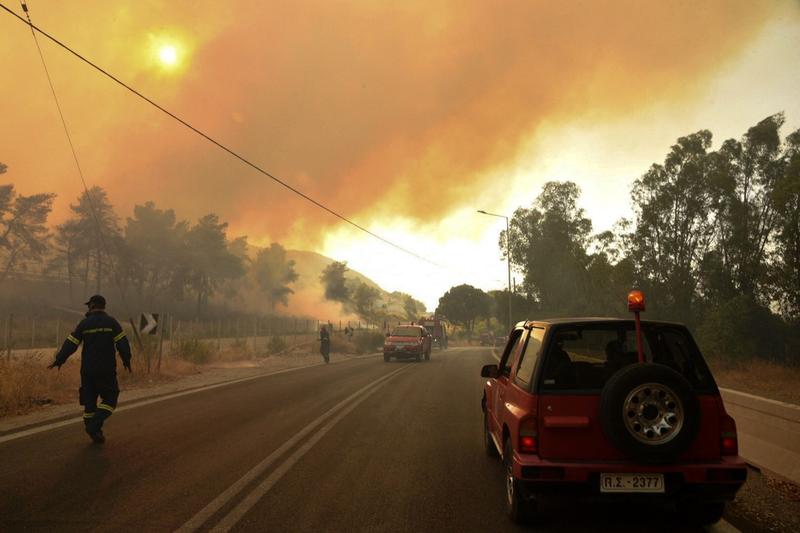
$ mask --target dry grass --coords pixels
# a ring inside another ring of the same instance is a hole
[[[722,362],[711,358],[708,362],[719,386],[794,404],[800,404],[800,368],[782,365],[767,361],[755,359],[735,362]]]
[[[0,362],[0,417],[19,415],[24,414],[40,406],[78,402],[78,390],[80,383],[80,361],[78,357],[73,357],[60,369],[47,369],[47,365],[52,361],[52,355],[37,354],[19,359]],[[122,389],[142,388],[168,382],[197,372],[197,367],[190,363],[176,359],[162,360],[161,372],[156,373],[154,365],[149,375],[143,366],[138,368],[134,365],[134,373],[130,374],[118,367],[118,380]]]
[[[77,405],[80,380],[80,357],[76,353],[60,370],[47,368],[53,357],[51,353],[25,351],[14,354],[11,360],[0,359],[0,418],[24,414],[44,405],[73,403]],[[118,363],[118,378],[121,389],[128,390],[145,388],[176,380],[188,375],[195,374],[210,366],[254,366],[260,364],[259,360],[269,356],[267,339],[261,338],[257,346],[259,350],[254,353],[252,339],[243,339],[222,345],[222,350],[218,353],[215,341],[201,341],[202,357],[195,357],[195,354],[176,351],[170,357],[168,349],[164,351],[160,370],[156,369],[157,362],[154,357],[151,361],[151,372],[147,373],[145,360],[135,353],[133,363],[133,373],[129,374]],[[282,352],[271,357],[290,357],[319,353],[319,343],[315,341],[315,335],[284,337],[288,347]],[[342,336],[333,336],[332,351],[338,353],[357,353],[356,347]]]
[[[80,380],[78,365],[65,366],[61,371],[53,370],[48,371],[46,367],[52,359],[48,356],[45,361],[44,354],[37,354],[33,356],[26,357],[24,361],[10,361],[4,360],[0,365],[0,416],[22,414],[38,406],[67,402],[71,400],[77,401],[77,392]]]

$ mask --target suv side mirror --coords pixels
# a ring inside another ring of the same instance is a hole
[[[497,378],[499,373],[498,365],[493,364],[489,364],[491,365],[486,365],[482,367],[481,373],[481,377],[493,378]]]

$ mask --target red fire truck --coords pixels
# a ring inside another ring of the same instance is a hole
[[[433,342],[433,346],[442,349],[447,349],[448,343],[446,321],[443,317],[431,316],[433,317],[424,317],[419,319],[418,323],[427,329],[432,336]]]

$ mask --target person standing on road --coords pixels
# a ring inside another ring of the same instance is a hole
[[[119,322],[105,312],[106,300],[102,295],[93,295],[86,304],[89,309],[84,318],[67,338],[48,368],[60,368],[83,342],[80,376],[81,382],[79,393],[80,404],[84,407],[84,422],[86,431],[94,443],[102,443],[106,440],[102,431],[103,423],[113,412],[116,407],[119,393],[116,371],[116,352],[119,352],[124,368],[131,372],[131,352],[129,343]],[[98,395],[101,401],[97,405]]]
[[[329,363],[330,345],[330,335],[327,326],[323,325],[320,331],[320,352],[324,359],[326,363]]]

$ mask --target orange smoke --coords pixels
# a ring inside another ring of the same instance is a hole
[[[73,3],[31,7],[36,22],[140,88],[190,122],[336,210],[365,224],[384,216],[399,215],[431,222],[487,187],[504,189],[505,183],[485,183],[490,172],[511,163],[539,126],[590,114],[621,115],[659,101],[690,98],[702,80],[743,49],[780,7],[777,2],[720,0],[701,3],[504,1],[471,3],[415,1],[396,3],[306,1],[297,3],[195,2],[190,8],[153,0],[146,9],[88,1],[79,11]],[[137,204],[151,199],[189,219],[213,211],[230,221],[233,232],[261,241],[301,238],[309,247],[335,219],[237,162],[47,43],[45,50],[90,183],[104,186],[123,217]],[[52,191],[60,194],[54,219],[58,221],[81,190],[27,29],[4,14],[0,18],[3,76],[16,82],[17,105],[4,109],[0,160],[9,165],[7,177],[25,192]],[[172,32],[188,43],[192,52],[183,71],[173,76],[150,69],[141,55],[150,34]]]

